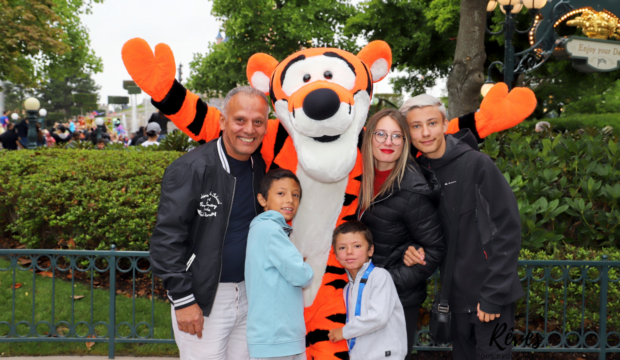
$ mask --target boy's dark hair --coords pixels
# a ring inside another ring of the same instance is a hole
[[[101,138],[97,140],[97,144],[101,143],[106,144],[106,140],[103,138]]]
[[[301,185],[299,180],[295,174],[289,170],[279,168],[268,171],[261,181],[259,187],[259,192],[267,201],[269,189],[271,188],[272,184],[275,180],[279,180],[284,178],[288,178],[292,179],[299,185],[300,191],[300,198],[301,200],[302,192]]]
[[[362,235],[369,245],[369,249],[374,245],[372,234],[368,227],[363,223],[359,221],[353,220],[344,223],[340,225],[334,230],[332,240],[332,246],[335,252],[336,241],[339,235],[343,234],[352,233],[358,233]]]

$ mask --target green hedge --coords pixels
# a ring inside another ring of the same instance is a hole
[[[83,145],[93,146],[89,143],[75,143],[76,149],[49,149],[34,152],[30,151],[4,152],[0,156],[0,227],[17,239],[31,247],[51,247],[60,241],[74,240],[79,249],[106,249],[113,241],[120,248],[135,250],[148,250],[148,239],[155,222],[161,178],[167,165],[183,153],[163,151],[164,146],[144,148],[115,145],[119,150],[102,151],[78,149]],[[615,135],[605,135],[594,129],[586,129],[584,133],[535,133],[532,128],[519,126],[511,130],[489,136],[480,148],[490,155],[507,178],[517,198],[522,222],[522,248],[534,251],[543,250],[550,254],[568,244],[590,248],[617,247],[620,236],[620,152]],[[181,135],[169,137],[169,148],[184,148],[189,143]]]
[[[516,304],[515,329],[524,332],[526,316],[529,320],[530,331],[540,328],[544,332],[544,314],[546,305],[548,313],[547,321],[548,331],[561,329],[562,325],[566,320],[566,332],[573,331],[579,331],[583,328],[596,331],[599,321],[600,282],[593,282],[585,281],[585,301],[582,281],[567,281],[567,288],[564,281],[530,281],[529,302],[529,312],[526,312],[526,297],[519,299]],[[603,255],[607,255],[609,261],[620,261],[620,250],[615,248],[604,248],[595,250],[568,245],[549,255],[544,251],[533,252],[522,248],[520,255],[520,260],[562,260],[601,261]],[[611,315],[620,313],[620,282],[608,282],[607,322],[608,331],[620,331],[620,317]],[[431,286],[427,287],[428,296],[422,307],[428,310],[431,306],[434,298],[435,284],[431,279]],[[534,279],[542,279],[545,275],[545,267],[532,267],[532,275]],[[563,275],[561,267],[554,267],[548,271],[553,279],[561,279]],[[569,271],[569,279],[578,280],[582,274],[580,269],[572,267]],[[608,274],[610,280],[615,280],[620,277],[620,273],[617,268],[610,268]],[[590,268],[585,275],[588,279],[595,280],[598,276],[598,269]],[[520,278],[526,278],[525,268],[521,267],[518,270]],[[564,319],[564,292],[566,288],[566,316]],[[527,291],[527,282],[523,282],[523,288]],[[582,325],[582,310],[585,320]],[[548,285],[549,291],[548,296],[545,292]],[[574,336],[568,339],[574,341]],[[555,337],[550,340],[555,341]]]
[[[530,128],[520,126],[514,129],[489,136],[481,148],[495,160],[497,165],[507,178],[517,198],[522,221],[522,247],[531,250],[544,249],[548,252],[556,251],[566,243],[591,248],[618,246],[620,217],[620,152],[616,135],[606,135],[595,129],[586,129],[583,134],[578,132],[558,134],[553,132],[536,133]]]
[[[620,113],[609,113],[605,114],[576,114],[550,119],[544,119],[552,125],[554,129],[565,131],[575,131],[589,127],[593,127],[601,129],[607,126],[612,126],[616,135],[620,135]]]
[[[178,152],[152,151],[112,151],[49,149],[33,151],[5,151],[0,154],[0,228],[5,230],[9,235],[33,248],[53,248],[59,243],[65,246],[74,242],[78,249],[107,249],[114,242],[120,250],[148,250],[149,237],[155,223],[160,191],[160,184],[165,168],[182,154]]]

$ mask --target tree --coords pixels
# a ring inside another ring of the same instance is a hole
[[[484,68],[486,57],[485,49],[486,17],[488,0],[462,0],[460,8],[461,15],[459,25],[457,44],[455,49],[453,67],[447,80],[450,108],[450,117],[457,117],[477,110],[480,105],[480,90],[485,81]]]
[[[356,15],[347,20],[344,30],[344,34],[351,37],[361,36],[365,41],[384,40],[392,47],[393,63],[393,68],[405,74],[390,80],[396,93],[404,92],[415,95],[426,92],[425,88],[434,86],[438,78],[447,76],[451,67],[455,49],[459,18],[459,1],[430,0],[396,1],[371,0],[360,3]]]
[[[81,24],[79,15],[90,12],[93,2],[100,2],[104,0],[0,0],[0,17],[3,21],[0,30],[0,79],[31,88],[36,88],[48,77],[58,72],[70,73],[77,68],[94,71],[101,71],[101,60],[97,58],[89,47],[88,33]]]
[[[223,21],[223,27],[227,39],[219,44],[211,43],[207,55],[196,54],[190,65],[191,74],[187,84],[188,88],[200,93],[205,93],[210,97],[220,96],[240,84],[247,84],[246,65],[250,56],[258,52],[264,52],[280,60],[300,49],[307,47],[335,47],[351,50],[356,49],[354,40],[341,34],[346,20],[355,13],[355,7],[343,1],[333,0],[214,0],[212,13]]]
[[[90,76],[68,76],[62,79],[53,78],[42,88],[38,97],[42,104],[41,106],[46,108],[50,112],[63,112],[67,118],[71,116],[71,109],[75,103],[73,97],[74,94],[97,94],[100,88]]]
[[[56,3],[52,0],[0,0],[0,19],[2,19],[2,26],[0,26],[0,73],[0,79],[7,80],[17,84],[35,84],[35,66],[33,57],[41,54],[63,54],[70,50],[68,45],[62,42],[66,37],[60,26],[63,18],[53,11]]]

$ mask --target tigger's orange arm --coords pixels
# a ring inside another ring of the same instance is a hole
[[[505,130],[516,126],[532,114],[536,107],[537,102],[533,91],[527,88],[514,88],[509,94],[507,85],[503,83],[498,83],[489,91],[482,102],[478,112],[468,114],[456,119],[451,120],[448,127],[447,134],[455,133],[464,128],[469,128],[478,138],[482,139],[493,133]]]
[[[153,104],[167,116],[182,131],[196,141],[207,141],[217,138],[220,132],[219,122],[220,118],[220,111],[213,107],[208,107],[200,98],[183,87],[175,78],[176,67],[173,53],[167,44],[158,44],[155,48],[155,54],[145,40],[138,38],[134,38],[125,43],[122,50],[122,57],[126,68],[132,78],[143,91],[152,97]]]

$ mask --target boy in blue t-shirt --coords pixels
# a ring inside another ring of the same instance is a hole
[[[250,358],[254,360],[265,358],[288,360],[305,360],[306,334],[304,316],[304,306],[302,288],[309,285],[313,277],[313,271],[288,237],[292,229],[287,223],[295,217],[302,193],[300,183],[295,174],[288,170],[277,169],[268,172],[262,180],[259,189],[258,200],[265,212],[259,215],[251,222],[248,236],[245,266],[245,275],[248,303],[247,330],[247,339]]]

